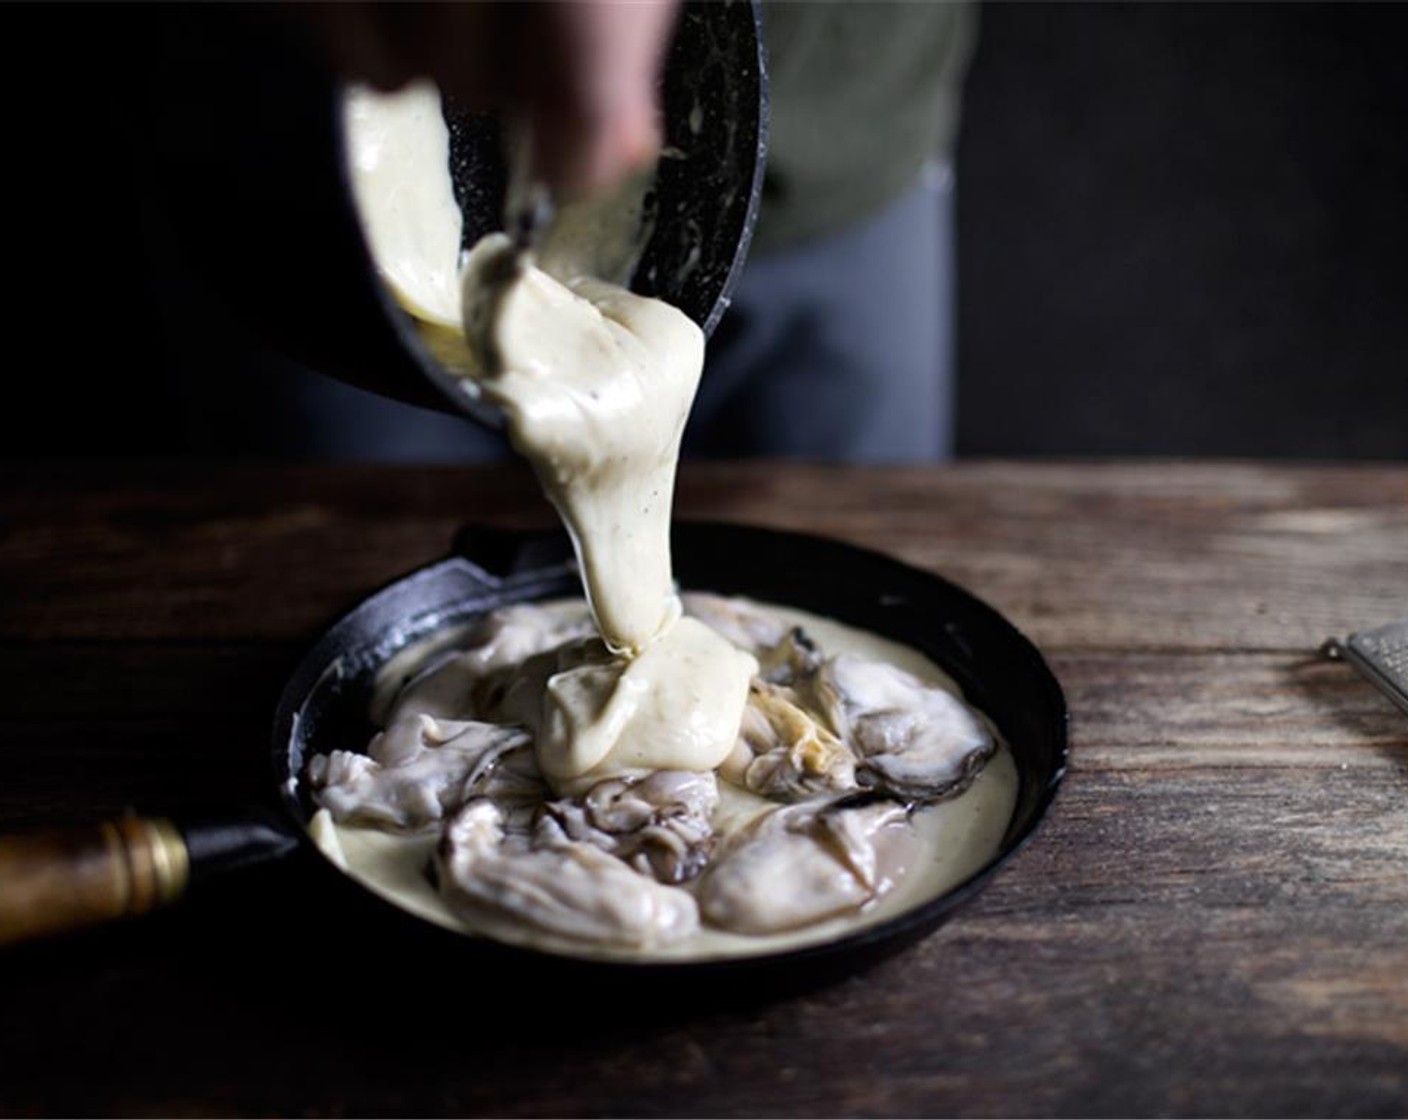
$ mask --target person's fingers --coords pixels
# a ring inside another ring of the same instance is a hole
[[[659,154],[660,130],[657,96],[659,70],[676,12],[675,0],[570,0],[532,6],[518,28],[515,100],[532,126],[532,170],[561,193],[570,196],[612,185]]]
[[[441,4],[387,3],[387,34],[395,40],[399,53],[410,61],[418,75],[430,77],[448,97],[465,106],[478,109],[502,107],[508,100],[515,19],[512,4],[473,2]]]
[[[381,2],[303,3],[297,7],[326,51],[333,69],[349,80],[364,82],[382,91],[393,91],[418,78],[430,78],[455,101],[474,109],[495,108],[507,103],[509,92],[506,70],[514,39],[508,5],[493,3],[462,3],[440,4]]]
[[[398,89],[415,75],[415,69],[397,49],[393,40],[387,35],[380,3],[330,3],[308,2],[298,4],[297,9],[322,45],[334,70],[346,78],[367,83],[380,90],[387,91]]]
[[[471,108],[509,109],[529,125],[530,171],[566,198],[613,185],[658,155],[660,132],[657,92],[660,67],[676,13],[677,0],[554,0],[542,3],[305,3],[300,9],[326,47],[333,65],[345,76],[390,91],[417,77],[431,77],[452,100]]]

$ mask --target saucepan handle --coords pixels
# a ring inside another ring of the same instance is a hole
[[[0,945],[11,944],[147,913],[182,898],[191,883],[222,872],[277,858],[293,850],[299,842],[291,826],[261,814],[204,820],[181,825],[165,818],[130,816],[92,826],[0,837]]]

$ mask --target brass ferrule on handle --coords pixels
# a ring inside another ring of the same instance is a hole
[[[137,915],[176,901],[184,892],[190,879],[190,857],[183,835],[171,821],[159,818],[127,817],[88,828],[0,837],[0,946]]]

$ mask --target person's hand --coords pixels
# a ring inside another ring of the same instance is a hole
[[[532,140],[531,173],[567,198],[614,184],[655,158],[661,144],[656,82],[676,10],[676,0],[566,0],[518,4],[497,0],[483,3],[312,3],[303,8],[342,75],[391,91],[418,77],[430,78],[462,106],[511,113],[528,126]]]

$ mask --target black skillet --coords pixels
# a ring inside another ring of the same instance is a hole
[[[882,634],[924,652],[958,682],[968,700],[992,717],[1011,746],[1021,780],[1017,806],[998,856],[962,885],[898,917],[830,942],[763,956],[696,963],[632,964],[589,961],[501,945],[416,919],[333,869],[304,832],[313,810],[301,778],[308,756],[334,749],[361,749],[374,729],[368,716],[373,677],[394,653],[438,629],[510,603],[559,597],[580,592],[569,543],[560,532],[506,533],[472,528],[461,533],[450,557],[416,571],[374,594],[333,625],[303,658],[285,688],[275,719],[272,758],[280,808],[269,816],[180,826],[193,882],[233,867],[297,854],[338,898],[361,943],[415,945],[417,953],[453,953],[457,962],[496,960],[504,967],[618,978],[625,974],[658,978],[743,972],[814,979],[858,967],[933,930],[976,894],[1032,834],[1057,790],[1067,755],[1067,716],[1062,691],[1036,648],[997,612],[947,580],[874,552],[815,537],[726,524],[680,523],[674,527],[674,567],[682,586],[788,604]],[[83,907],[57,876],[50,879],[48,922],[31,920],[32,934],[135,911]],[[119,866],[139,870],[153,862],[152,847],[171,842],[170,830],[150,840],[130,821]],[[13,904],[0,897],[0,934]],[[87,887],[97,881],[91,852]],[[151,905],[154,891],[138,892]]]
[[[922,651],[956,679],[967,699],[994,719],[1013,751],[1021,781],[1017,805],[999,853],[988,865],[960,886],[892,920],[822,944],[763,956],[694,963],[625,964],[580,961],[578,966],[600,971],[664,974],[758,970],[819,973],[822,964],[848,969],[897,949],[936,928],[977,893],[1032,833],[1050,803],[1064,771],[1067,749],[1067,715],[1062,691],[1037,649],[997,612],[950,582],[875,552],[820,538],[735,525],[684,522],[673,527],[674,567],[681,586],[787,604],[873,631]],[[366,743],[374,729],[367,716],[374,673],[394,652],[442,627],[503,605],[580,593],[570,545],[562,533],[504,534],[470,529],[459,535],[454,555],[385,588],[336,624],[304,658],[284,693],[275,723],[274,762],[285,807],[293,818],[306,823],[313,809],[299,776],[310,754]],[[545,953],[502,947],[504,953],[536,968]],[[462,941],[465,935],[435,929],[446,938]]]

